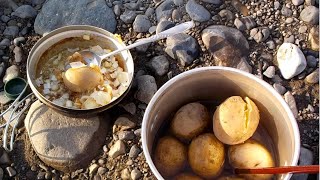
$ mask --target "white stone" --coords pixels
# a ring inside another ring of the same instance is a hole
[[[290,79],[295,76],[299,74],[305,69],[307,64],[306,61],[305,57],[300,49],[295,44],[289,43],[283,43],[279,48],[277,52],[277,58],[278,66],[282,75],[285,79]]]
[[[118,140],[110,149],[109,153],[108,154],[110,157],[115,158],[119,156],[120,155],[125,154],[125,148],[126,148],[124,143],[120,140]]]
[[[6,71],[5,75],[3,79],[4,84],[5,83],[10,80],[14,78],[19,76],[19,70],[18,66],[14,65],[13,65],[9,67],[8,67]]]

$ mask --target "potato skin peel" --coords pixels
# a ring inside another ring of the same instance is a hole
[[[170,128],[174,135],[180,139],[188,141],[192,140],[195,137],[202,133],[208,125],[210,120],[209,112],[205,106],[199,103],[190,103],[181,107],[176,113],[172,121],[171,122]]]
[[[265,147],[257,141],[252,139],[250,139],[245,142],[246,143],[230,146],[228,150],[229,163],[235,168],[255,168],[270,167],[274,167],[275,165],[274,161],[271,154],[267,149],[266,147]],[[253,180],[257,179],[262,180],[266,180],[271,179],[273,175],[267,174],[252,174],[248,175],[241,175],[247,179],[251,179]]]
[[[157,168],[162,175],[166,177],[169,177],[174,175],[184,168],[187,163],[187,147],[179,141],[173,137],[169,136],[165,136],[165,137],[160,138],[156,147],[154,158],[154,161]]]
[[[225,144],[232,145],[242,143],[248,139],[253,135],[257,128],[259,123],[260,117],[259,111],[257,107],[254,102],[247,97],[244,97],[245,101],[239,96],[232,96],[225,100],[216,110],[213,117],[213,131],[215,135],[219,140]]]
[[[191,144],[189,145],[188,156],[189,163],[193,171],[198,175],[199,175],[204,178],[212,178],[218,176],[223,168],[223,166],[225,159],[225,149],[223,144],[211,133],[206,133],[201,135],[200,135],[192,140]]]

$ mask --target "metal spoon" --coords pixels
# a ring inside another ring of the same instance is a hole
[[[141,45],[153,42],[158,40],[163,39],[176,34],[181,33],[193,27],[194,25],[193,21],[189,21],[189,22],[182,23],[171,28],[154,35],[148,38],[143,38],[132,44],[116,50],[112,52],[107,54],[101,55],[100,56],[90,51],[86,50],[81,51],[79,52],[87,63],[89,65],[93,63],[94,64],[99,66],[100,68],[102,60],[108,57],[112,56],[121,52],[125,50],[128,50]]]

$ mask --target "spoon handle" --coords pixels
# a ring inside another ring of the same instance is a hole
[[[275,167],[265,168],[247,169],[235,169],[235,173],[238,174],[276,174],[295,173],[305,173],[314,174],[319,173],[319,165],[310,165],[306,166],[291,166]]]
[[[189,22],[182,23],[164,31],[154,35],[148,38],[144,38],[139,40],[132,44],[120,49],[114,51],[105,55],[101,56],[101,59],[104,59],[110,56],[117,54],[122,51],[131,49],[141,45],[149,43],[165,38],[176,34],[181,33],[193,27],[194,24],[193,21],[187,21]]]

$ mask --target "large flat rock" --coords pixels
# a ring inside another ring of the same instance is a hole
[[[107,132],[108,126],[107,119],[101,117],[83,118],[73,118],[65,116],[49,108],[37,100],[31,107],[25,119],[25,126],[29,136],[32,146],[39,157],[43,162],[52,167],[61,171],[67,172],[86,167],[99,152],[104,142]]]
[[[35,32],[42,35],[44,33],[49,32],[60,27],[68,25],[90,25],[99,27],[107,30],[113,33],[116,28],[116,21],[114,13],[112,9],[107,6],[106,1],[102,0],[94,0],[96,1],[88,0],[69,0],[65,1],[57,0],[47,0],[43,6],[40,12],[37,16],[34,25]]]

